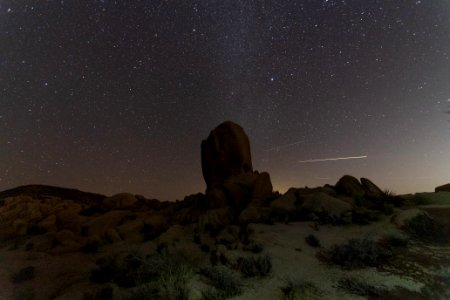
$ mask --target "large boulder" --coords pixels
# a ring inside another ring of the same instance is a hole
[[[343,177],[339,179],[335,186],[335,189],[338,194],[341,194],[346,195],[352,197],[363,196],[365,192],[362,186],[358,180],[358,179],[352,176],[348,175],[344,175]]]
[[[277,216],[281,216],[285,217],[290,216],[296,214],[297,210],[298,199],[296,194],[297,194],[298,189],[294,188],[290,188],[287,192],[270,203],[270,208],[272,212],[273,215]]]
[[[125,218],[130,215],[130,212],[121,210],[114,210],[106,213],[100,216],[98,216],[90,220],[83,225],[84,231],[87,236],[92,236],[96,235],[101,237],[104,236],[108,229],[113,228],[120,225]]]
[[[365,178],[361,178],[361,184],[365,192],[365,196],[369,199],[383,199],[385,195],[383,191],[371,181],[370,180]]]
[[[253,170],[251,158],[250,145],[249,140],[242,127],[230,121],[226,121],[221,124],[211,131],[207,139],[202,141],[201,146],[201,153],[202,171],[208,190],[221,185],[225,179],[233,175],[251,172]]]
[[[435,188],[435,192],[450,192],[450,183],[448,184],[442,185]]]
[[[313,214],[317,217],[322,221],[328,223],[351,223],[352,220],[351,215],[352,206],[348,203],[322,192],[311,194],[304,197],[301,209],[309,212]]]
[[[259,205],[257,206],[265,205],[267,201],[272,195],[273,191],[273,187],[271,181],[269,173],[265,172],[261,172],[257,178],[254,184],[251,197],[251,203],[254,205]]]

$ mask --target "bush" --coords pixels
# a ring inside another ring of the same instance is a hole
[[[304,300],[321,299],[322,294],[317,287],[313,284],[308,282],[304,282],[296,284],[292,280],[288,279],[285,285],[280,288],[282,295],[282,300],[306,299]]]
[[[349,240],[346,244],[332,246],[330,250],[325,250],[319,253],[319,257],[328,262],[339,265],[346,269],[355,269],[367,267],[375,267],[380,265],[388,258],[392,256],[392,252],[382,247],[374,240],[367,238],[358,239],[354,238]]]
[[[355,278],[343,278],[338,281],[338,288],[339,288],[353,294],[366,297],[374,297],[378,298],[382,296],[383,291],[378,289],[375,287],[367,283],[361,281]]]
[[[444,234],[442,225],[438,223],[431,217],[425,214],[420,214],[415,217],[406,225],[405,229],[412,237],[422,241],[431,242],[447,242],[445,234]]]
[[[259,243],[253,242],[249,242],[247,246],[246,244],[243,249],[245,251],[249,251],[256,254],[260,253],[263,249],[263,246]]]
[[[158,293],[159,291],[156,285],[151,283],[148,283],[141,285],[133,290],[128,295],[123,298],[126,300],[149,300],[158,299]]]
[[[205,292],[204,295],[205,299],[225,299],[241,294],[241,286],[239,282],[231,271],[225,267],[211,267],[202,269],[200,272],[203,275],[208,279],[209,284],[215,288]]]
[[[311,234],[306,237],[305,238],[305,242],[312,247],[320,247],[320,242],[317,237],[312,234]]]
[[[244,276],[249,277],[253,277],[257,276],[264,277],[270,273],[272,269],[272,265],[270,256],[266,255],[255,257],[252,256],[240,258],[238,261],[238,269]]]
[[[144,260],[138,256],[131,254],[129,254],[122,258],[116,255],[111,256],[97,260],[97,268],[91,271],[91,281],[95,283],[103,283],[114,282],[119,286],[129,288],[151,281],[158,276],[159,269],[144,266]]]

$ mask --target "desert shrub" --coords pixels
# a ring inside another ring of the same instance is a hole
[[[141,285],[131,291],[125,296],[122,298],[125,300],[148,300],[159,299],[158,296],[159,291],[157,287],[157,286],[151,283],[147,283],[142,285]]]
[[[344,244],[332,246],[330,249],[319,252],[319,258],[333,264],[339,265],[346,269],[355,269],[367,267],[375,267],[380,265],[388,258],[392,255],[392,253],[378,244],[377,242],[366,237],[359,239],[355,238],[350,240]]]
[[[238,270],[246,277],[253,277],[257,276],[264,277],[270,273],[272,269],[272,265],[270,256],[266,255],[255,257],[251,256],[245,257],[241,257],[238,261]]]
[[[223,266],[221,267],[214,267],[204,268],[200,270],[200,273],[208,279],[208,283],[215,288],[208,290],[203,293],[205,299],[225,299],[241,294],[241,285],[232,271],[227,268]]]
[[[119,285],[117,286],[130,288],[147,282],[152,280],[157,276],[159,270],[150,268],[143,265],[144,261],[142,258],[132,254],[129,254],[122,258],[116,255],[106,257],[97,261],[97,267],[91,271],[91,281],[95,283],[104,283],[113,282]]]
[[[352,277],[353,278],[343,278],[338,281],[338,288],[346,291],[352,294],[368,297],[374,297],[378,298],[382,295],[383,291],[365,282],[364,282]]]
[[[380,212],[362,207],[356,207],[352,209],[352,222],[358,224],[363,225],[370,224],[370,223],[378,221],[380,218]]]
[[[35,267],[33,266],[30,266],[23,268],[16,273],[12,274],[13,275],[9,278],[11,282],[16,284],[21,283],[25,281],[32,280],[35,276]]]
[[[420,214],[410,220],[404,229],[414,238],[424,241],[431,242],[446,242],[446,238],[444,232],[443,234],[443,229],[442,225],[437,222],[429,216],[425,214]]]
[[[312,247],[320,247],[320,245],[321,245],[319,240],[315,235],[311,234],[306,237],[305,238],[305,242]]]
[[[172,260],[170,259],[165,259],[163,262],[163,271],[160,275],[158,281],[158,285],[160,288],[160,293],[165,299],[172,300],[187,300],[189,292],[188,286],[188,282],[192,274],[191,268],[184,263],[177,259]]]
[[[412,200],[415,205],[428,205],[433,204],[433,202],[431,198],[426,196],[426,193],[416,193],[413,198]]]
[[[248,244],[243,247],[244,252],[245,251],[249,251],[256,254],[260,253],[263,249],[263,248],[262,244],[254,242],[249,242]]]
[[[188,282],[192,274],[191,268],[178,256],[171,256],[165,254],[161,255],[156,255],[148,256],[144,259],[132,254],[132,260],[128,266],[135,269],[135,273],[128,273],[128,277],[129,282],[135,282],[130,286],[134,287],[125,298],[129,300],[140,299],[156,299],[181,300],[188,299]],[[116,278],[113,280],[116,282]]]
[[[287,279],[285,284],[280,289],[282,293],[282,300],[307,300],[320,299],[322,294],[318,288],[313,284],[308,282],[294,283],[294,281],[290,279]]]

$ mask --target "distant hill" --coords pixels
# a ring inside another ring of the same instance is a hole
[[[21,195],[29,196],[35,198],[41,199],[51,197],[57,197],[63,199],[69,199],[77,201],[88,202],[99,202],[103,200],[106,196],[100,194],[85,192],[75,189],[65,188],[52,186],[42,185],[24,185],[11,189],[0,192],[0,202],[4,199],[8,197],[13,197]]]

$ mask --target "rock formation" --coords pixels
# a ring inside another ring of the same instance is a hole
[[[262,207],[270,196],[271,197],[273,189],[269,174],[265,172],[260,173],[256,171],[253,171],[249,140],[242,127],[230,121],[226,121],[215,128],[209,135],[207,139],[202,141],[201,148],[201,156],[203,176],[207,186],[206,193],[206,205],[208,209],[217,209],[225,207],[230,207],[234,212],[239,213],[249,206]],[[249,209],[245,213],[239,220],[255,220],[258,214],[255,209]]]
[[[242,127],[230,121],[225,121],[211,131],[207,139],[202,141],[201,146],[201,153],[202,171],[208,190],[221,185],[225,179],[233,175],[238,175],[244,173],[252,172],[253,168],[251,158],[250,145],[249,140]]]
[[[450,192],[450,183],[448,184],[442,185],[435,188],[435,192]]]

